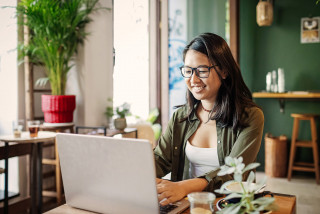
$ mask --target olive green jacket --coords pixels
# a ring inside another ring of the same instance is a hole
[[[154,150],[156,170],[157,177],[160,178],[171,172],[171,181],[179,181],[189,179],[189,161],[185,154],[186,141],[191,137],[200,125],[200,121],[195,114],[190,115],[190,120],[187,120],[180,122],[182,118],[186,117],[187,113],[187,108],[184,106],[174,112],[174,113],[168,124],[168,126],[165,132],[161,137],[158,144]],[[217,145],[218,157],[220,166],[224,165],[224,160],[226,156],[236,157],[243,156],[243,161],[246,165],[255,161],[261,144],[264,122],[264,116],[262,110],[256,107],[253,107],[247,110],[248,116],[249,117],[241,118],[246,121],[249,126],[241,130],[234,132],[231,127],[222,128],[217,122]],[[230,175],[222,176],[217,176],[219,169],[208,172],[200,177],[204,178],[209,182],[205,190],[211,192],[220,187],[225,182],[234,178]]]

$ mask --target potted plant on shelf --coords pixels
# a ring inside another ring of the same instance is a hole
[[[49,80],[51,87],[52,95],[42,95],[42,110],[44,113],[44,121],[50,123],[65,123],[73,121],[73,112],[75,108],[75,95],[65,95],[66,84],[67,80],[67,75],[72,66],[71,62],[77,51],[78,45],[82,45],[88,34],[85,30],[85,26],[91,22],[89,15],[94,11],[98,0],[70,0],[66,1],[56,0],[21,0],[17,7],[17,14],[23,16],[24,20],[21,24],[29,28],[29,44],[20,46],[24,56],[28,56],[31,62],[41,64],[45,67],[47,77],[36,82],[44,84]]]
[[[116,106],[115,112],[118,118],[114,119],[114,125],[116,129],[120,130],[124,130],[127,126],[126,120],[126,116],[130,114],[130,105],[127,103],[125,103],[121,105],[117,107]]]
[[[112,118],[114,115],[113,105],[113,101],[112,98],[108,98],[107,100],[108,104],[104,113],[106,116],[107,122],[107,126],[109,129],[111,125],[110,125],[112,122]]]

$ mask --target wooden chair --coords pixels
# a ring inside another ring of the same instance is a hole
[[[36,175],[32,175],[32,163],[31,158],[33,150],[33,146],[35,146],[31,143],[26,143],[24,144],[12,144],[7,147],[7,152],[8,158],[23,156],[27,155],[30,157],[29,160],[29,185],[28,183],[29,189],[29,194],[25,196],[23,195],[19,195],[19,194],[15,197],[11,198],[9,194],[9,198],[4,198],[2,203],[1,201],[0,206],[0,213],[22,213],[20,212],[26,213],[29,209],[29,213],[37,212],[36,211],[36,207],[32,206],[35,204],[32,200],[36,200],[35,193],[36,195],[34,186],[36,185],[31,177]],[[5,147],[1,145],[0,150],[0,160],[6,159],[5,158]],[[1,173],[4,173],[6,177],[7,170],[3,169],[0,169]],[[7,201],[7,206],[6,204]]]
[[[288,180],[290,181],[292,175],[292,171],[300,171],[315,172],[316,180],[317,184],[319,184],[319,161],[317,141],[317,135],[316,124],[315,120],[318,115],[312,114],[291,114],[291,115],[294,119],[293,129],[292,133],[292,137],[290,155],[288,173]],[[296,162],[294,161],[297,147],[304,147],[311,148],[313,152],[313,163],[300,162]],[[301,120],[305,120],[310,121],[311,137],[311,141],[303,140],[298,140],[299,128],[299,124]]]
[[[61,174],[60,164],[59,160],[59,156],[56,142],[52,142],[54,143],[47,143],[43,145],[43,148],[54,147],[54,157],[52,158],[43,158],[42,160],[42,164],[45,165],[50,165],[54,167],[55,168],[54,172],[55,180],[55,189],[53,190],[43,190],[42,195],[46,197],[51,197],[56,198],[58,206],[59,205],[61,205],[63,201],[63,188]],[[66,124],[61,125],[57,125],[51,124],[53,125],[48,124],[40,126],[40,130],[43,131],[50,131],[58,133],[59,132],[65,132],[74,133],[74,123],[68,123]],[[49,174],[51,173],[46,173]],[[43,176],[46,177],[48,176]]]

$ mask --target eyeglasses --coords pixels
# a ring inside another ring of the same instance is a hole
[[[182,66],[180,67],[181,73],[184,78],[190,78],[193,74],[194,70],[196,75],[196,76],[200,78],[208,78],[210,73],[210,70],[216,66],[218,65],[214,65],[212,66],[201,66],[194,68],[187,66]]]

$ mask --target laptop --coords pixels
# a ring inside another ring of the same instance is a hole
[[[159,204],[157,195],[155,170],[153,153],[151,144],[146,140],[126,138],[116,138],[101,136],[71,134],[59,133],[56,137],[57,142],[66,201],[69,206],[99,213],[117,213],[115,214],[133,213],[146,214],[159,213]],[[176,207],[168,213],[180,213],[189,207],[189,202],[185,199],[181,200],[168,208]]]

